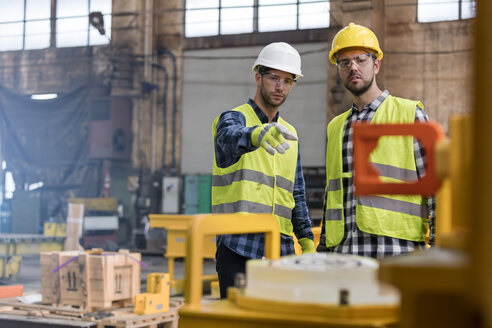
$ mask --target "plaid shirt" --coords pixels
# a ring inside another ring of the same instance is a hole
[[[345,226],[344,237],[338,245],[327,249],[324,243],[325,238],[324,233],[325,203],[323,207],[323,225],[320,245],[317,251],[325,251],[352,254],[370,257],[378,259],[388,256],[409,252],[426,247],[425,242],[417,242],[366,233],[360,230],[356,223],[356,211],[357,199],[354,193],[354,186],[352,178],[343,178],[344,202],[344,208]],[[343,134],[342,149],[343,172],[353,172],[353,146],[352,135],[353,133],[352,122],[370,122],[374,116],[377,109],[389,94],[388,90],[384,90],[381,95],[359,111],[358,111],[354,105],[345,123]],[[418,141],[414,138],[414,154],[418,177],[425,175],[425,166],[426,159],[424,150]],[[434,239],[435,200],[433,197],[425,198],[430,218],[430,238],[429,243],[433,245]],[[415,117],[415,121],[422,122],[428,121],[428,117],[421,108],[417,106]]]
[[[242,155],[246,153],[258,149],[251,144],[251,132],[257,127],[246,127],[246,121],[244,115],[238,111],[226,111],[221,114],[217,124],[217,134],[214,142],[215,146],[215,150],[216,164],[222,168],[227,167],[237,162]],[[299,151],[298,155],[293,194],[295,205],[292,215],[292,221],[294,232],[297,238],[308,238],[313,239],[312,229],[305,197],[305,185]],[[264,234],[247,234],[221,235],[217,236],[217,247],[222,243],[235,252],[245,257],[257,259],[264,257]],[[281,255],[295,254],[293,237],[281,234]],[[262,123],[268,123],[268,118],[254,102],[249,98],[248,103],[253,109]],[[279,114],[277,113],[274,122],[278,120]]]

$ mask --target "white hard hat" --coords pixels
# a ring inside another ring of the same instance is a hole
[[[257,72],[260,66],[264,66],[290,73],[295,75],[295,80],[303,76],[301,70],[301,59],[297,50],[290,45],[284,42],[275,42],[264,47],[260,52],[253,66],[253,71]]]

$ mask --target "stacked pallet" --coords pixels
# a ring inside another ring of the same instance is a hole
[[[30,326],[34,323],[40,324],[43,323],[45,327],[65,327],[69,326],[80,327],[109,328],[109,327],[120,328],[153,328],[157,327],[164,328],[178,328],[178,311],[183,303],[182,299],[176,298],[170,299],[170,307],[168,311],[160,313],[143,315],[137,315],[133,313],[133,307],[129,306],[118,308],[107,309],[95,312],[90,312],[86,309],[82,309],[71,306],[67,306],[36,304],[27,304],[21,303],[16,299],[9,299],[0,301],[0,327],[9,326],[8,323],[16,323],[18,327]]]

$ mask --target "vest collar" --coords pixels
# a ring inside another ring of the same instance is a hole
[[[248,104],[252,107],[259,119],[261,123],[265,124],[268,123],[268,117],[263,113],[259,107],[252,99],[248,99]],[[279,117],[279,110],[273,120],[273,122],[277,122]]]
[[[363,107],[360,111],[356,108],[354,103],[352,103],[351,114],[350,112],[349,118],[354,112],[356,113],[360,113],[364,111],[376,111],[378,108],[382,103],[389,95],[389,91],[388,90],[384,90],[380,95],[369,104]]]

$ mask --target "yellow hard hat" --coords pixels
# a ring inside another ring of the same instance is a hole
[[[383,53],[379,46],[378,40],[375,34],[369,29],[363,26],[352,23],[350,24],[338,32],[335,36],[332,43],[332,48],[329,54],[330,63],[335,64],[336,60],[335,54],[341,50],[349,48],[364,48],[372,50],[376,52],[377,59],[381,60],[383,57]]]

